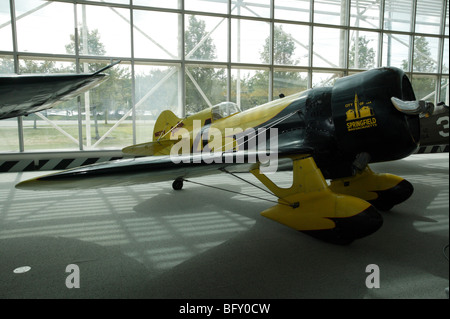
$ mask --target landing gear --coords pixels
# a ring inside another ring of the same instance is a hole
[[[382,217],[372,205],[363,199],[336,193],[329,188],[321,172],[317,167],[312,157],[304,156],[293,159],[293,185],[289,188],[280,188],[265,175],[261,173],[259,168],[249,171],[258,179],[278,198],[278,204],[262,212],[263,216],[327,242],[341,245],[350,243],[355,240],[369,235],[378,230],[383,222]]]
[[[356,215],[345,218],[329,218],[335,223],[335,227],[332,229],[316,230],[302,231],[303,233],[326,242],[338,245],[348,245],[356,239],[364,237],[378,230],[383,225],[383,220],[377,209],[370,205],[367,209]]]
[[[331,182],[330,189],[336,193],[354,196],[362,199],[372,204],[376,208],[381,211],[388,211],[394,206],[403,202],[411,196],[414,190],[413,185],[403,178],[390,174],[382,174],[374,173],[367,165],[366,168],[360,173],[354,176],[332,180]]]
[[[183,180],[182,178],[178,178],[173,182],[172,187],[175,190],[181,190],[183,187]]]
[[[409,198],[412,194],[414,189],[412,184],[406,180],[402,180],[400,183],[390,189],[378,192],[376,193],[380,196],[377,199],[372,201],[372,205],[381,211],[389,211],[394,206],[403,202]]]

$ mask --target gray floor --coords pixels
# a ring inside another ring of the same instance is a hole
[[[379,231],[348,246],[336,246],[319,241],[260,216],[260,212],[274,204],[189,183],[181,192],[172,191],[171,182],[129,187],[79,191],[39,192],[15,190],[14,185],[19,181],[42,174],[42,172],[6,173],[0,175],[0,298],[357,298],[447,298],[444,290],[449,284],[449,264],[442,251],[449,241],[449,158],[448,154],[414,155],[399,161],[372,165],[373,171],[393,173],[407,178],[415,186],[415,192],[409,200],[384,214],[384,225]],[[267,194],[229,176],[217,175],[196,180],[204,183],[262,197]],[[368,276],[366,266],[377,264],[380,271],[380,288],[367,288],[365,283]],[[66,288],[66,280],[75,274],[65,268],[73,263],[79,266],[80,288]],[[14,269],[25,266],[32,267],[26,273],[15,273]],[[278,178],[286,178],[283,172]]]

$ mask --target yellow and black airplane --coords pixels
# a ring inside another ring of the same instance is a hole
[[[380,228],[383,222],[379,210],[387,210],[409,198],[413,192],[413,185],[397,175],[373,173],[368,164],[401,159],[415,152],[420,144],[420,117],[448,110],[446,106],[416,100],[410,81],[402,70],[395,68],[379,68],[338,79],[332,87],[314,88],[241,112],[235,103],[225,102],[183,119],[178,118],[170,111],[162,112],[155,124],[152,142],[125,147],[123,152],[137,156],[136,158],[112,161],[75,168],[22,182],[15,186],[21,189],[47,190],[116,186],[172,180],[174,190],[179,190],[188,178],[218,173],[250,172],[278,199],[278,203],[260,214],[290,227],[326,241],[344,244],[371,234]],[[292,186],[287,188],[278,187],[270,178],[270,169],[293,171]]]

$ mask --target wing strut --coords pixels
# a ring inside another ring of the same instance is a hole
[[[232,193],[257,199],[262,200],[268,201],[273,203],[280,204],[276,201],[265,198],[259,197],[252,195],[247,194],[218,187],[197,182],[191,180],[183,179],[183,181],[188,182],[202,186],[211,188],[215,189]]]
[[[231,175],[236,178],[249,184],[273,196],[277,196],[275,194],[259,186],[244,179],[231,172],[228,171],[224,168],[222,168],[221,171]],[[279,203],[281,204],[285,204],[285,205],[293,207],[293,204],[283,200],[284,199],[279,198],[279,200],[281,200],[285,202],[286,203]],[[270,202],[274,202],[276,201],[272,201]]]

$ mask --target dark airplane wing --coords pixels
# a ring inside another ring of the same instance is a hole
[[[43,190],[87,189],[117,186],[127,186],[154,182],[171,181],[221,173],[225,171],[233,173],[248,172],[260,165],[270,170],[270,165],[274,165],[273,170],[282,170],[293,165],[288,155],[282,156],[278,153],[272,157],[270,153],[246,152],[225,152],[227,153],[169,156],[152,156],[128,159],[124,159],[92,164],[54,173],[25,181],[16,185],[18,189]],[[265,163],[259,164],[262,159],[269,159]],[[304,149],[305,153],[309,150]]]
[[[17,75],[4,77],[0,77],[0,119],[3,119],[26,115],[54,107],[58,103],[69,100],[82,93],[104,82],[107,78],[106,74],[100,73],[120,62],[120,61],[112,64],[92,74],[60,74],[38,75]]]

